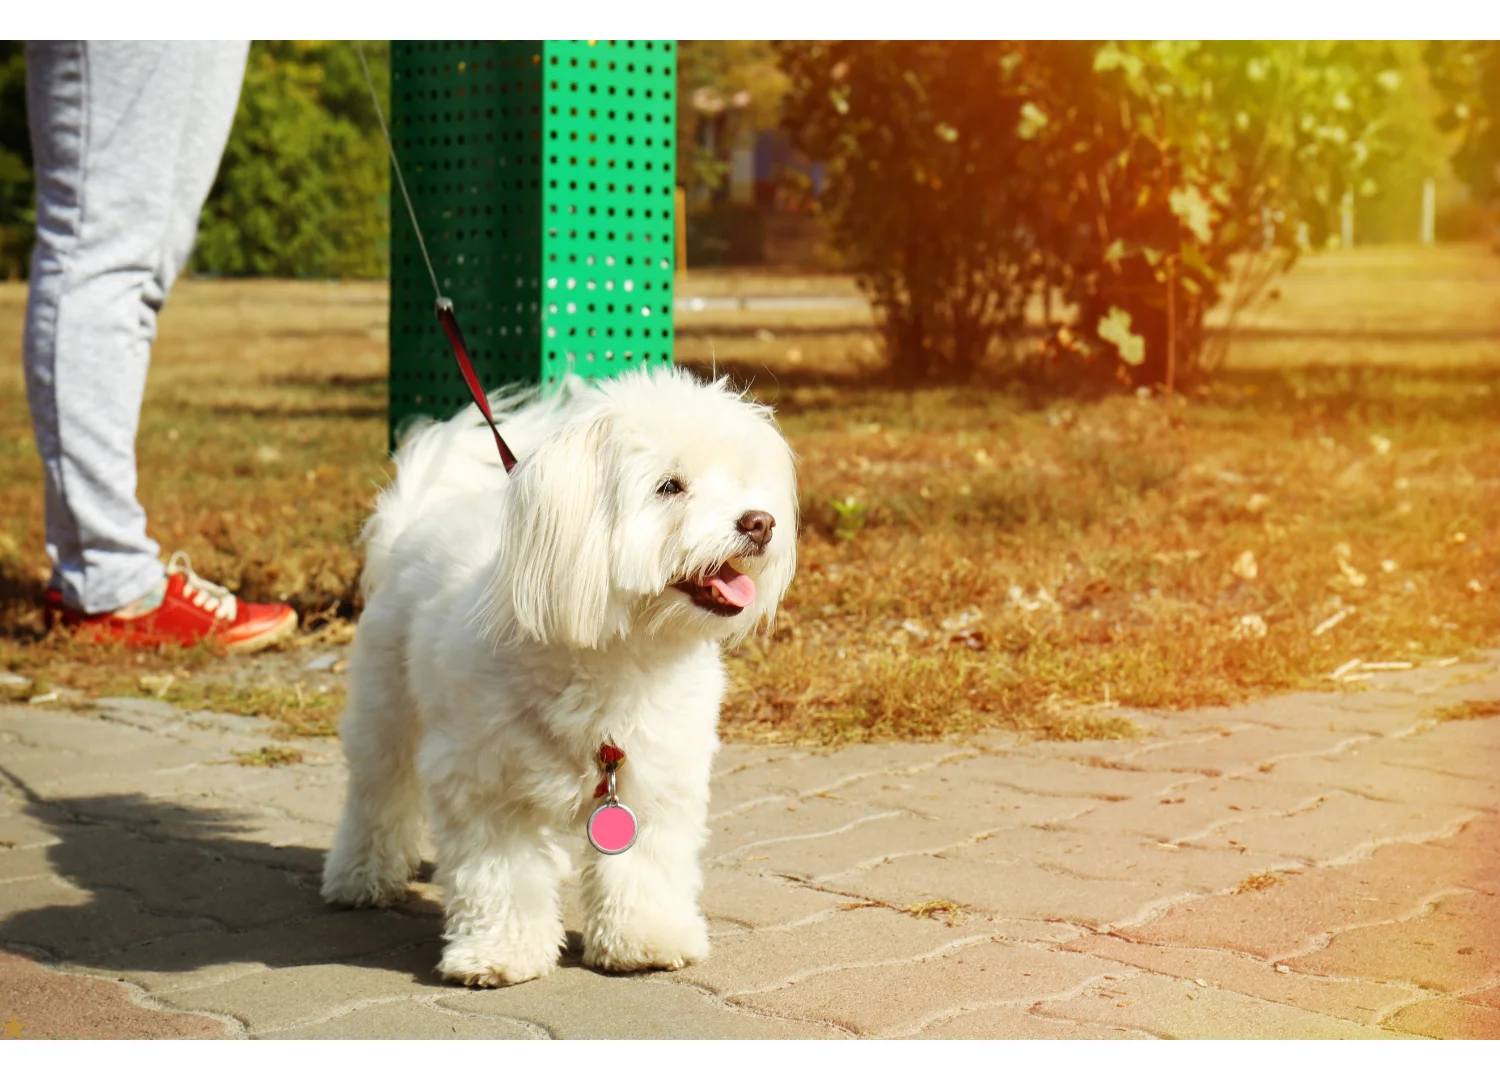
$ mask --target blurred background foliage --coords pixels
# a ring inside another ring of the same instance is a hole
[[[192,269],[199,274],[317,278],[377,278],[386,275],[388,262],[388,168],[386,152],[352,42],[254,41],[235,119],[219,173],[202,215]],[[24,276],[34,233],[34,194],[25,106],[24,42],[0,41],[0,278]],[[388,108],[389,42],[362,42],[384,108]]]
[[[193,268],[200,273],[289,277],[368,278],[386,275],[389,255],[388,155],[352,42],[253,42],[234,126],[217,179],[202,215]],[[383,109],[389,111],[389,42],[361,42]]]
[[[1214,361],[1204,350],[1204,317],[1224,299],[1233,315],[1301,254],[1338,238],[1345,199],[1359,205],[1362,236],[1417,240],[1422,179],[1446,174],[1449,146],[1438,129],[1433,85],[1469,94],[1468,123],[1494,105],[1472,88],[1484,81],[1465,51],[1447,82],[1429,82],[1419,46],[1377,42],[824,42],[781,42],[781,64],[792,79],[784,119],[802,150],[830,165],[829,187],[822,201],[839,248],[878,308],[893,369],[917,382],[942,371],[960,374],[1023,333],[1024,308],[1038,297],[1055,332],[1051,349],[1026,354],[1060,378],[1144,384],[1186,382]],[[1456,153],[1478,173],[1493,166],[1493,147],[1472,135]]]
[[[1214,307],[1233,316],[1300,255],[1338,240],[1345,199],[1357,207],[1359,243],[1415,242],[1421,230],[1421,186],[1431,178],[1442,192],[1439,238],[1475,239],[1494,227],[1500,155],[1500,46],[1490,42],[1101,42],[683,41],[680,50],[678,170],[690,204],[689,234],[715,214],[759,212],[730,205],[732,157],[771,132],[816,168],[778,172],[776,199],[757,189],[754,201],[816,219],[841,267],[855,274],[877,310],[892,371],[903,379],[962,378],[999,355],[1036,378],[1110,385],[1186,383],[1218,362],[1203,322]],[[193,269],[202,274],[380,279],[388,265],[388,167],[375,116],[350,42],[255,42],[233,132],[203,219]],[[0,277],[24,277],[34,222],[23,43],[0,41]],[[365,42],[379,92],[388,95],[389,43]],[[1020,348],[1039,320],[1046,326],[1046,348]]]

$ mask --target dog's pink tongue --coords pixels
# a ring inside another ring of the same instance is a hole
[[[754,582],[750,577],[726,565],[704,580],[710,586],[720,600],[733,606],[743,608],[754,602],[756,594]]]

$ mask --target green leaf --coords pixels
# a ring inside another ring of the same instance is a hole
[[[1184,268],[1193,272],[1209,282],[1218,282],[1219,276],[1208,264],[1199,246],[1195,244],[1190,243],[1183,246],[1181,253],[1181,263]]]
[[[1202,243],[1209,243],[1213,237],[1210,205],[1197,188],[1192,185],[1173,189],[1169,195],[1169,206],[1173,213],[1186,228]]]
[[[1100,318],[1097,328],[1097,335],[1101,340],[1114,345],[1122,361],[1131,366],[1139,366],[1145,359],[1145,338],[1131,332],[1131,315],[1117,306],[1112,306],[1106,315]]]
[[[1103,256],[1104,261],[1114,264],[1118,262],[1126,256],[1126,246],[1121,239],[1117,238],[1110,243]]]
[[[958,130],[951,125],[946,123],[938,123],[934,130],[938,138],[947,143],[955,143],[958,137]]]
[[[1021,116],[1017,128],[1017,135],[1024,140],[1029,140],[1035,137],[1049,122],[1048,116],[1032,102],[1025,102],[1020,109]]]

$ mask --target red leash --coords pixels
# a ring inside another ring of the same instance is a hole
[[[435,314],[449,342],[471,396],[492,430],[503,465],[508,473],[516,467],[517,460],[502,437],[495,422],[483,387],[472,365],[466,343],[458,324],[451,300],[444,296],[427,249],[419,221],[409,195],[395,150],[362,48],[356,42],[355,47],[378,121],[389,152],[393,173],[406,206],[417,241],[436,296]]]
[[[508,474],[517,466],[517,460],[498,430],[482,385],[471,363],[466,344],[450,299],[440,296],[436,299],[435,314],[447,337],[472,398],[491,428],[503,464]]]

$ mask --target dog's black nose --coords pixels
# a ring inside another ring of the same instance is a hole
[[[768,542],[775,524],[775,519],[770,513],[759,510],[753,510],[745,513],[739,520],[737,524],[738,530],[759,547],[763,548]]]

